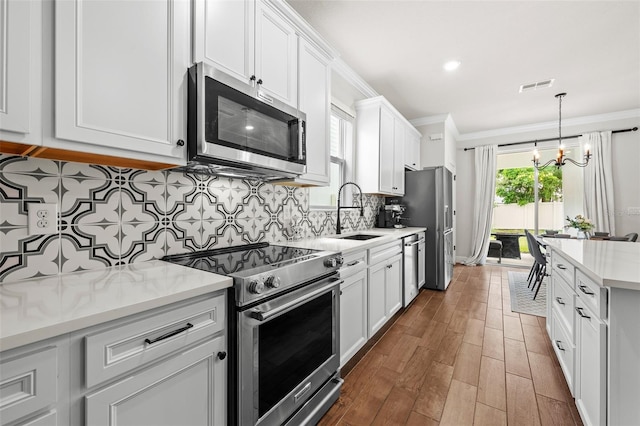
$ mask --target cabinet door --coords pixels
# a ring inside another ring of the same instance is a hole
[[[404,162],[405,166],[413,170],[421,170],[420,159],[420,136],[411,129],[407,128],[405,131],[405,145]]]
[[[86,397],[86,421],[88,425],[136,426],[144,424],[158,426],[189,425],[226,425],[226,360],[219,359],[218,352],[225,351],[226,344],[223,335],[147,369],[142,370]]]
[[[404,166],[405,132],[405,123],[396,117],[394,121],[394,141],[393,148],[394,146],[393,157],[393,193],[397,195],[404,195]]]
[[[387,319],[385,297],[386,288],[385,287],[387,262],[382,262],[369,268],[368,279],[368,338],[370,338],[383,326]]]
[[[286,21],[273,10],[263,1],[259,0],[256,3],[255,65],[255,74],[261,89],[267,94],[297,108],[297,35],[293,26]]]
[[[153,154],[174,160],[176,164],[185,162],[185,147],[176,145],[177,140],[186,138],[186,74],[189,63],[189,2],[167,0],[145,1],[76,1],[56,1],[55,18],[55,138],[79,142],[70,146],[52,141],[52,147],[67,148],[92,153],[138,158],[148,160],[153,159]]]
[[[394,155],[395,150],[394,143],[395,122],[393,114],[385,106],[380,106],[380,151],[379,168],[380,172],[379,177],[379,188],[381,193],[394,194],[394,172],[395,168]]]
[[[418,274],[417,278],[418,282],[418,289],[422,288],[426,282],[425,277],[426,257],[426,247],[424,241],[418,245]]]
[[[194,62],[206,62],[226,72],[243,81],[249,82],[254,70],[254,0],[195,0],[194,5]]]
[[[0,60],[0,140],[41,145],[41,68],[42,64],[41,57],[42,53],[41,34],[42,30],[41,5],[40,1],[0,0]]]
[[[402,261],[402,255],[399,254],[384,262],[386,265],[385,270],[385,310],[388,319],[402,307],[402,272],[403,268]]]
[[[578,297],[576,303],[576,317],[575,321],[577,334],[576,362],[575,393],[576,404],[586,426],[606,424],[606,329],[606,325],[592,313]]]
[[[340,313],[340,365],[343,366],[359,349],[363,347],[367,340],[367,274],[365,269],[346,279],[341,286]]]
[[[295,180],[301,183],[324,185],[329,183],[330,146],[328,138],[329,134],[328,130],[330,117],[330,73],[328,65],[329,60],[310,44],[304,40],[300,38],[299,61],[299,109],[306,114],[306,139],[307,173]]]

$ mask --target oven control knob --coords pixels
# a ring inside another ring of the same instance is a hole
[[[269,276],[265,281],[265,285],[269,288],[277,288],[281,285],[281,281],[280,277],[274,276]]]
[[[264,282],[261,280],[252,280],[249,285],[248,290],[250,293],[259,294],[263,292],[264,290]]]

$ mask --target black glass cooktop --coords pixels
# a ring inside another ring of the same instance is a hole
[[[266,243],[259,243],[212,250],[202,251],[177,255],[165,256],[162,260],[222,275],[235,276],[244,276],[277,267],[283,264],[288,264],[307,259],[319,250],[315,250],[274,245]]]

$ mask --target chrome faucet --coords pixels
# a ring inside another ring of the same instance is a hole
[[[337,220],[336,227],[337,225],[336,234],[341,234],[340,211],[342,209],[360,209],[360,216],[363,217],[364,215],[364,211],[362,197],[362,191],[360,187],[356,183],[352,182],[346,182],[339,188],[337,200]],[[360,202],[360,206],[341,206],[340,204],[341,196],[341,192],[344,187],[349,184],[353,185],[357,188],[359,192]]]

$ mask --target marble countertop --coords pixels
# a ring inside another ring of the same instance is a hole
[[[640,243],[594,240],[581,240],[545,238],[544,242],[553,250],[557,250],[576,266],[596,282],[602,286],[614,288],[621,288],[635,290],[640,290]]]
[[[286,242],[287,246],[320,250],[334,251],[338,251],[346,254],[353,251],[366,249],[420,232],[426,231],[426,228],[420,227],[408,227],[404,228],[373,228],[361,231],[351,232],[338,235],[316,238],[305,239],[293,242]],[[380,237],[367,240],[352,240],[337,238],[356,234],[380,235]]]
[[[16,282],[0,284],[0,351],[14,348],[155,308],[232,286],[232,278],[157,260],[123,266],[44,277]]]

